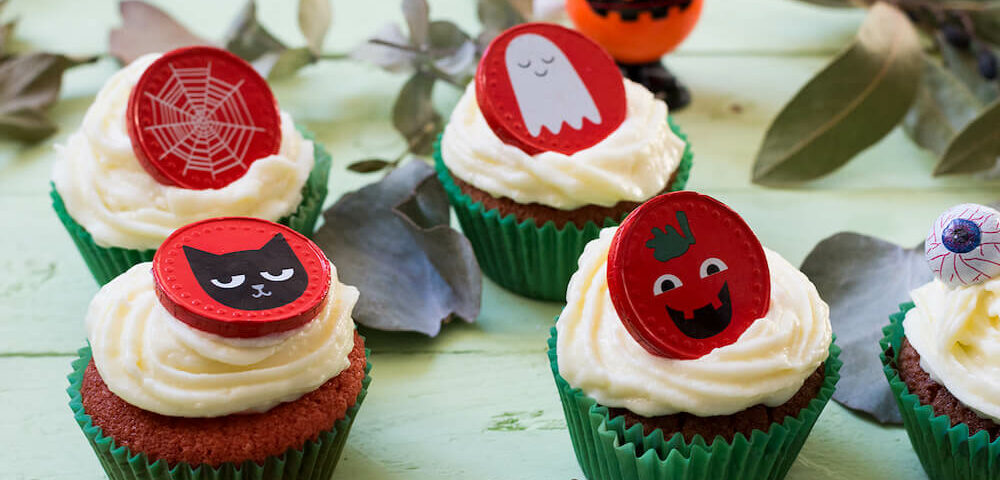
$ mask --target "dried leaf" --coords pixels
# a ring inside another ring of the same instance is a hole
[[[109,39],[109,53],[121,62],[126,64],[145,54],[163,52],[188,45],[209,45],[214,43],[193,34],[164,11],[143,1],[127,0],[121,2],[119,7],[122,17],[122,26],[111,31]]]
[[[417,53],[410,49],[394,47],[389,45],[407,46],[409,41],[398,25],[390,23],[380,28],[378,32],[368,40],[354,49],[349,55],[353,59],[370,63],[390,72],[396,72],[413,71],[417,62]]]
[[[309,47],[300,47],[287,49],[277,55],[275,62],[268,69],[267,79],[274,80],[284,78],[294,75],[298,70],[317,61],[317,57]]]
[[[10,57],[0,62],[0,136],[26,141],[38,141],[50,135],[55,131],[55,126],[46,117],[47,109],[58,99],[63,72],[67,69],[80,64],[95,61],[96,57],[75,57],[39,52]]]
[[[301,31],[306,39],[309,49],[316,55],[321,54],[323,49],[323,43],[332,21],[332,12],[330,0],[299,0],[298,11],[298,23]]]
[[[821,297],[830,305],[832,325],[842,352],[839,357],[844,363],[841,373],[841,379],[833,396],[834,400],[848,408],[870,415],[880,422],[897,424],[901,421],[896,403],[884,379],[878,356],[881,328],[888,323],[888,316],[898,310],[898,304],[908,301],[911,290],[931,280],[932,274],[926,263],[922,245],[912,249],[905,249],[894,244],[860,234],[842,232],[823,240],[817,244],[803,262],[801,269],[816,286]]]
[[[369,173],[379,171],[392,165],[392,162],[383,159],[375,158],[370,158],[354,162],[346,167],[347,169],[359,173]]]
[[[477,0],[477,14],[483,29],[478,39],[478,43],[481,48],[485,48],[495,37],[505,30],[526,21],[525,16],[507,0]]]
[[[959,131],[975,117],[983,106],[971,91],[959,80],[936,61],[925,57],[924,62],[925,66],[921,84],[914,104],[904,119],[903,126],[905,131],[916,143],[940,156],[944,153],[949,143]]]
[[[916,32],[907,17],[898,8],[879,1],[872,7],[853,44],[815,77],[785,106],[768,130],[753,169],[753,182],[764,184],[780,184],[814,179],[838,168],[855,155],[878,141],[896,126],[913,103],[922,72],[921,49]]]
[[[934,171],[934,175],[978,172],[994,167],[1000,154],[1000,100],[997,100],[971,122],[952,140]]]
[[[355,320],[366,327],[394,331],[417,331],[433,337],[439,333],[442,322],[456,316],[471,322],[479,315],[481,295],[481,274],[469,242],[462,234],[450,228],[447,198],[431,167],[421,161],[411,161],[387,175],[384,179],[344,196],[325,213],[325,224],[316,232],[314,239],[333,261],[343,282],[357,287],[362,294],[354,311]]]
[[[980,74],[976,57],[971,50],[965,50],[957,48],[945,40],[942,35],[938,34],[938,43],[943,61],[945,66],[974,93],[983,105],[989,104],[1000,97],[1000,86],[997,82],[986,79]]]
[[[429,27],[429,9],[426,0],[403,0],[402,7],[403,13],[410,32],[410,44],[423,50],[428,43]]]
[[[432,93],[436,78],[426,73],[418,72],[411,77],[403,87],[393,106],[392,118],[394,127],[400,132],[407,141],[409,151],[419,155],[427,155],[431,153],[434,140],[438,135],[443,127],[443,121],[441,116],[435,109],[432,103]]]

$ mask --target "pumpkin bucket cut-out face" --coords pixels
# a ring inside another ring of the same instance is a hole
[[[568,0],[566,6],[568,15],[579,30],[607,49],[618,62],[629,64],[637,64],[657,61],[660,57],[676,48],[694,28],[700,15],[703,0]]]
[[[676,192],[655,197],[632,212],[616,233],[609,253],[607,274],[611,300],[626,329],[647,351],[660,356],[683,359],[698,358],[719,347],[733,343],[754,321],[766,314],[770,296],[770,280],[766,257],[758,240],[743,220],[725,205],[709,197],[692,192]]]
[[[197,329],[228,337],[258,337],[294,329],[312,320],[322,308],[329,289],[331,270],[329,261],[318,247],[305,237],[285,226],[264,220],[245,217],[222,217],[194,223],[176,230],[157,251],[153,263],[153,275],[158,298],[163,306],[179,320]]]

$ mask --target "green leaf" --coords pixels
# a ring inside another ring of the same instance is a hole
[[[143,1],[130,0],[121,2],[119,6],[122,17],[122,25],[112,30],[109,39],[109,53],[121,62],[126,64],[145,54],[163,52],[184,46],[197,45],[210,45],[214,43],[193,34],[164,11]]]
[[[56,128],[46,117],[47,110],[58,99],[63,73],[66,69],[85,63],[95,61],[96,57],[79,58],[40,52],[5,58],[0,65],[0,135],[24,141],[38,141],[52,134]]]
[[[345,195],[324,213],[325,222],[312,237],[336,265],[339,276],[344,283],[355,286],[362,292],[354,311],[354,319],[365,327],[393,331],[413,331],[436,337],[443,323],[457,316],[471,323],[480,313],[482,276],[468,239],[450,227],[447,195],[430,166],[420,160],[412,160],[391,171],[382,180]]]
[[[408,72],[413,71],[418,60],[418,54],[411,48],[399,48],[403,47],[409,47],[409,41],[403,33],[398,25],[390,23],[385,25],[373,36],[364,43],[356,47],[349,55],[353,59],[370,63],[390,72]],[[390,45],[400,46],[395,47]]]
[[[429,29],[429,9],[426,0],[403,0],[402,7],[403,13],[410,32],[410,44],[422,50],[424,50],[428,43]]]
[[[346,167],[347,169],[358,173],[369,173],[379,171],[393,165],[393,162],[377,158],[370,158],[354,162]]]
[[[418,72],[411,77],[403,87],[393,106],[392,118],[394,126],[407,141],[409,151],[418,155],[427,155],[431,153],[434,141],[443,127],[443,121],[441,116],[435,109],[432,102],[432,93],[436,78],[429,74]]]
[[[249,0],[234,20],[229,30],[225,36],[224,44],[226,49],[251,63],[266,56],[276,56],[288,48],[259,23],[256,14],[256,6],[254,0]],[[266,70],[261,75],[266,75]]]
[[[922,72],[921,49],[916,32],[906,16],[897,8],[880,1],[872,7],[853,44],[815,77],[784,107],[767,131],[753,169],[753,182],[763,184],[782,184],[813,179],[831,172],[882,138],[898,124],[913,103]]]
[[[453,23],[448,21],[434,21],[430,23],[429,34],[429,45],[435,67],[440,71],[452,77],[470,78],[474,73],[477,62],[476,53],[476,44],[472,41],[470,36]]]
[[[330,0],[299,0],[298,13],[298,23],[301,31],[306,39],[309,49],[316,55],[321,54],[323,49],[323,42],[331,24],[332,20],[332,13]]]
[[[903,126],[905,131],[917,144],[939,156],[944,153],[949,143],[960,130],[979,113],[983,105],[965,85],[936,61],[925,57],[924,73],[915,103],[904,119]]]
[[[1000,46],[1000,2],[993,2],[989,4],[984,4],[982,9],[969,12],[969,16],[972,22],[978,37],[992,43],[997,46]]]
[[[503,31],[511,27],[526,22],[525,16],[507,0],[477,0],[477,14],[483,29],[478,39],[478,44],[483,48],[498,35]]]
[[[1000,99],[991,105],[976,118],[969,123],[949,144],[940,162],[935,168],[934,175],[978,172],[989,169],[995,166],[1000,155]]]
[[[285,50],[278,55],[273,65],[269,68],[267,78],[271,80],[275,80],[288,77],[293,75],[300,69],[315,62],[317,58],[313,51],[308,47],[300,47]]]
[[[983,78],[979,71],[976,55],[970,50],[957,48],[948,43],[941,34],[936,34],[937,42],[945,66],[975,94],[982,104],[989,104],[1000,97],[1000,86],[997,82]]]

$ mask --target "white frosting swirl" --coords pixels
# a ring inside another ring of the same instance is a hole
[[[936,279],[910,292],[916,307],[907,312],[903,324],[905,336],[921,357],[920,365],[934,380],[943,385],[960,401],[984,417],[1000,423],[1000,358],[997,354],[1000,350],[1000,279],[954,288],[949,287],[939,279]]]
[[[786,402],[799,390],[807,377],[827,358],[832,336],[828,307],[807,277],[775,252],[765,249],[771,276],[771,303],[767,314],[753,323],[733,344],[718,348],[700,358],[688,360],[670,359],[651,354],[630,335],[621,322],[609,298],[606,269],[608,252],[617,226],[602,230],[599,238],[589,242],[579,261],[579,268],[569,283],[566,306],[557,322],[559,372],[569,383],[606,406],[625,408],[637,414],[648,417],[685,412],[700,416],[729,415],[757,404],[777,406]]]
[[[110,391],[131,405],[163,415],[183,417],[217,417],[235,413],[265,411],[283,402],[293,401],[314,390],[350,366],[348,355],[354,347],[354,324],[351,313],[359,295],[358,290],[339,282],[335,267],[331,266],[331,282],[326,304],[315,319],[294,330],[256,339],[226,338],[195,329],[173,317],[157,299],[150,262],[138,264],[103,287],[91,302],[86,319],[86,327],[95,365]]]
[[[69,137],[66,145],[57,145],[58,156],[53,169],[53,181],[71,216],[92,235],[97,245],[139,249],[156,249],[176,228],[199,220],[221,216],[251,216],[275,221],[294,212],[302,199],[301,192],[314,164],[313,144],[301,136],[287,113],[281,112],[282,139],[279,153],[255,161],[242,177],[220,189],[192,190],[161,184],[148,174],[135,157],[126,124],[126,110],[131,91],[145,70],[159,55],[151,54],[139,58],[115,74],[107,81],[86,113],[80,129]]]
[[[499,139],[489,126],[478,107],[474,84],[470,84],[454,110],[445,129],[441,144],[442,160],[455,176],[496,197],[505,197],[522,204],[535,202],[566,211],[586,205],[612,206],[621,201],[644,201],[663,191],[679,164],[686,144],[672,132],[667,121],[667,105],[640,85],[625,79],[627,110],[626,119],[615,131],[595,145],[569,155],[550,151],[532,155]]]

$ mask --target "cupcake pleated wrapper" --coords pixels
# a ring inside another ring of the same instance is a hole
[[[104,247],[97,244],[89,232],[74,220],[67,210],[63,200],[53,184],[50,193],[53,203],[53,208],[72,239],[94,277],[100,285],[104,285],[136,264],[151,261],[156,251],[155,249],[144,250],[115,247]],[[277,221],[311,238],[328,190],[327,184],[332,161],[330,154],[319,144],[315,142],[313,134],[302,127],[297,127],[303,136],[314,143],[314,165],[306,182],[302,189],[302,199],[295,212]]]
[[[569,432],[579,465],[589,480],[652,480],[675,479],[695,480],[740,479],[750,480],[781,479],[786,475],[820,414],[830,399],[840,375],[839,347],[831,343],[826,361],[824,382],[815,398],[796,415],[787,417],[780,423],[772,423],[766,432],[754,430],[749,438],[737,432],[731,442],[717,436],[713,442],[697,435],[688,443],[680,432],[666,439],[660,428],[645,436],[641,423],[627,428],[623,416],[610,418],[609,409],[570,384],[558,373],[557,330],[553,326],[548,343],[548,354],[552,371],[563,408]]]
[[[372,366],[369,360],[369,350],[365,348],[366,366],[362,387],[353,406],[347,409],[344,418],[336,421],[332,429],[320,432],[316,440],[307,440],[301,448],[290,448],[280,455],[268,457],[262,465],[249,460],[242,463],[225,463],[215,467],[208,465],[192,465],[182,462],[172,466],[162,459],[151,462],[144,453],[131,451],[127,446],[117,444],[115,439],[104,435],[100,427],[93,424],[92,419],[84,410],[80,391],[85,370],[91,358],[91,348],[87,346],[79,350],[79,358],[72,362],[73,371],[68,377],[70,385],[67,391],[71,399],[69,403],[75,418],[99,460],[110,480],[329,480],[334,471],[344,447],[354,420],[366,395],[371,380],[370,373]]]
[[[901,414],[910,441],[928,477],[934,480],[971,480],[1000,478],[1000,439],[991,442],[987,431],[982,431],[970,436],[967,424],[962,423],[952,426],[950,417],[943,415],[935,415],[932,406],[921,404],[919,398],[910,392],[904,381],[900,378],[896,364],[904,335],[903,321],[907,311],[915,307],[913,302],[900,304],[900,311],[890,316],[890,324],[883,328],[884,335],[880,342],[881,350],[880,357],[886,377]]]
[[[469,239],[482,271],[495,282],[516,293],[538,299],[563,301],[570,277],[578,268],[577,261],[587,243],[598,237],[601,228],[618,225],[627,215],[617,218],[607,217],[599,223],[591,221],[581,226],[570,222],[558,230],[552,220],[539,227],[533,218],[518,219],[512,214],[502,217],[497,209],[487,209],[479,202],[475,202],[456,185],[441,156],[440,137],[434,148],[435,167],[465,235]],[[689,178],[694,154],[687,137],[669,116],[670,127],[685,143],[685,148],[669,191],[683,190]]]

